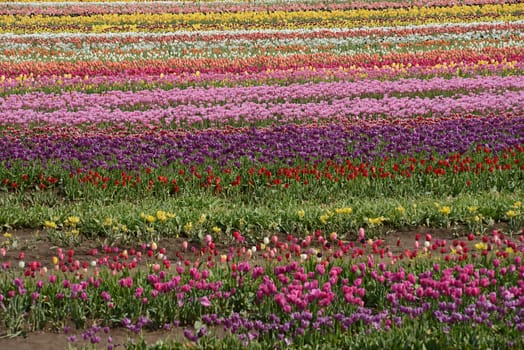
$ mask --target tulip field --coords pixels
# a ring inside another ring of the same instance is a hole
[[[0,348],[56,349],[523,349],[524,337],[524,4],[515,0],[372,0],[323,2],[318,0],[192,1],[0,1]]]

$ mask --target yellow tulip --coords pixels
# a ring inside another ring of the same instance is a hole
[[[440,213],[441,213],[446,216],[450,214],[451,212],[451,207],[447,206],[444,206],[439,209]]]

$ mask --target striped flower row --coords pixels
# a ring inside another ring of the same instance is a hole
[[[402,65],[421,66],[426,67],[430,66],[455,64],[459,62],[466,64],[478,64],[482,62],[515,62],[523,61],[524,53],[524,47],[505,47],[501,48],[490,47],[481,49],[457,49],[424,51],[413,53],[392,53],[384,55],[374,54],[336,55],[329,53],[307,54],[296,54],[285,56],[260,56],[241,58],[205,58],[193,59],[189,58],[171,59],[148,59],[116,62],[88,61],[66,62],[44,61],[16,62],[0,62],[0,76],[16,78],[22,75],[30,76],[55,75],[62,76],[68,74],[73,76],[114,75],[126,75],[130,76],[142,74],[151,75],[213,72],[218,73],[246,73],[250,74],[267,70],[295,70],[301,67],[328,68],[350,67],[354,66],[368,68]]]
[[[346,98],[365,97],[362,95],[370,95],[374,97],[388,97],[386,95],[419,95],[423,97],[427,94],[434,96],[439,95],[460,97],[475,91],[490,92],[494,94],[511,90],[515,91],[524,90],[524,78],[519,76],[496,77],[457,78],[407,79],[391,81],[362,80],[357,82],[344,81],[319,83],[292,84],[287,86],[267,85],[243,87],[239,86],[228,88],[194,88],[161,90],[123,91],[117,90],[101,94],[93,93],[75,93],[53,94],[29,93],[22,95],[12,95],[0,99],[0,108],[5,111],[27,110],[44,111],[55,109],[76,109],[81,110],[89,106],[95,106],[105,109],[131,108],[136,106],[143,110],[158,107],[172,107],[182,105],[188,105],[200,107],[207,107],[211,105],[230,106],[241,103],[250,102],[261,104],[278,102],[285,103],[306,103],[312,101],[323,101],[332,102]]]
[[[116,91],[100,94],[69,93],[54,95],[38,93],[10,96],[0,100],[0,109],[4,112],[2,124],[11,123],[20,124],[42,122],[54,124],[115,123],[134,122],[148,124],[198,125],[207,120],[215,125],[240,121],[248,123],[277,120],[281,122],[298,121],[302,122],[336,118],[374,118],[378,116],[390,119],[399,119],[417,116],[448,117],[455,113],[484,113],[492,111],[505,111],[522,112],[524,104],[524,78],[518,77],[493,77],[470,79],[452,79],[408,80],[377,82],[372,80],[313,84],[299,84],[287,86],[256,86],[252,87],[176,89],[133,92]]]
[[[209,35],[201,32],[197,35],[187,33],[155,34],[59,36],[43,36],[38,35],[25,37],[3,36],[0,40],[4,44],[0,54],[0,60],[15,62],[51,59],[56,62],[71,61],[117,61],[152,59],[173,59],[180,58],[189,59],[210,58],[214,59],[225,58],[229,59],[262,56],[329,53],[336,55],[351,55],[358,54],[385,55],[397,52],[415,52],[450,49],[480,49],[488,47],[520,47],[524,46],[524,26],[523,20],[509,24],[469,26],[437,26],[413,28],[414,34],[399,33],[389,28],[375,30],[366,35],[364,31],[344,30],[273,31],[259,32],[251,31],[230,35],[225,32]],[[200,34],[205,37],[199,39]]]
[[[86,75],[82,76],[67,74],[58,76],[48,75],[38,76],[22,74],[16,77],[10,77],[0,76],[0,96],[41,91],[47,93],[51,92],[60,94],[64,91],[103,92],[115,90],[127,91],[131,90],[136,91],[147,89],[159,89],[168,90],[173,88],[202,87],[224,87],[268,85],[288,85],[315,82],[364,81],[368,79],[393,80],[402,79],[430,79],[436,77],[445,77],[449,79],[454,77],[471,78],[513,75],[518,76],[524,71],[524,61],[507,61],[504,57],[500,61],[493,59],[469,63],[451,61],[427,66],[398,63],[387,64],[380,67],[376,66],[367,68],[354,66],[330,68],[318,68],[311,66],[305,66],[293,69],[281,70],[274,70],[270,69],[248,74],[244,72],[234,73],[200,72],[176,74],[167,74],[149,75],[144,72],[131,75]]]
[[[325,85],[311,89],[301,102],[300,95],[285,95],[292,89],[286,88],[275,96],[271,95],[271,87],[263,87],[264,94],[259,101],[253,96],[240,95],[239,100],[227,101],[227,90],[222,91],[219,98],[211,102],[205,99],[200,103],[192,101],[191,91],[186,91],[176,100],[171,100],[163,94],[128,94],[127,105],[125,99],[118,100],[119,93],[101,97],[99,104],[96,95],[88,95],[83,99],[77,95],[66,95],[57,102],[43,96],[32,103],[24,98],[17,98],[15,94],[1,106],[4,111],[3,122],[20,124],[37,122],[74,124],[114,122],[118,123],[133,122],[148,124],[155,124],[159,123],[193,125],[208,121],[213,123],[244,122],[250,123],[267,120],[277,120],[281,122],[302,121],[316,121],[338,117],[357,117],[370,118],[383,117],[396,119],[418,116],[446,117],[456,113],[506,111],[522,112],[524,104],[524,91],[509,91],[496,94],[488,92],[461,94],[449,97],[439,96],[433,98],[407,97],[394,97],[384,96],[382,99],[338,96],[331,99],[322,99],[319,88]],[[206,94],[206,89],[194,94],[197,100],[200,94]],[[343,84],[336,84],[330,88],[335,89]],[[517,87],[523,82],[517,79]]]
[[[214,1],[205,2],[201,1],[184,2],[172,1],[138,2],[132,1],[88,1],[84,2],[58,1],[48,2],[50,1],[7,2],[0,7],[0,15],[51,15],[56,16],[105,14],[109,13],[124,14],[149,13],[169,13],[216,12],[274,11],[307,10],[383,9],[388,8],[429,7],[444,7],[453,6],[457,3],[443,0],[393,1],[370,1],[350,2],[334,1],[327,3],[323,1],[311,0],[306,2],[297,0],[277,1],[270,1],[266,0],[257,2],[223,1],[218,2]],[[517,1],[493,0],[462,0],[459,4],[468,5],[503,4],[510,3]]]
[[[140,110],[123,111],[119,109],[105,109],[99,106],[85,106],[79,110],[72,108],[57,109],[49,112],[20,110],[3,112],[2,121],[7,124],[40,123],[60,123],[73,124],[96,123],[127,123],[166,124],[176,126],[201,126],[209,122],[213,125],[232,123],[251,123],[277,121],[281,123],[298,122],[316,122],[337,118],[383,118],[394,119],[411,118],[419,116],[448,117],[458,113],[474,113],[485,114],[491,112],[512,111],[518,113],[524,112],[524,91],[509,91],[499,94],[483,93],[449,97],[438,97],[431,99],[385,97],[379,100],[375,98],[347,98],[331,101],[300,103],[283,103],[277,102],[260,104],[253,102],[198,107],[191,105],[183,105],[175,107],[153,107],[144,111]]]
[[[140,14],[106,14],[83,16],[54,16],[32,15],[22,16],[0,15],[0,32],[28,33],[41,32],[103,32],[126,31],[159,31],[189,29],[228,29],[251,28],[255,29],[274,28],[290,28],[340,27],[351,28],[360,27],[364,25],[372,27],[382,26],[385,22],[394,25],[404,25],[436,23],[452,23],[486,21],[512,21],[524,19],[524,4],[489,4],[481,6],[460,5],[451,7],[391,8],[376,10],[361,9],[355,10],[332,10],[260,11],[209,13],[184,13]]]
[[[495,153],[511,148],[522,148],[524,141],[524,120],[521,114],[508,114],[479,117],[474,116],[427,122],[422,119],[415,120],[410,127],[388,123],[384,125],[368,125],[356,122],[345,128],[338,123],[325,126],[309,126],[287,125],[268,128],[257,128],[230,130],[209,129],[201,132],[187,133],[154,129],[133,136],[106,128],[99,128],[87,133],[78,128],[75,135],[68,131],[53,133],[46,127],[22,131],[18,128],[4,130],[0,139],[0,157],[8,168],[17,164],[50,166],[54,164],[73,170],[79,165],[89,169],[101,168],[108,169],[141,170],[145,167],[169,167],[179,164],[190,165],[240,166],[242,160],[259,164],[282,164],[295,165],[298,158],[302,162],[324,161],[328,160],[341,161],[348,159],[373,162],[389,157],[394,159],[422,154],[439,154],[443,156],[466,153],[479,146],[484,147]]]

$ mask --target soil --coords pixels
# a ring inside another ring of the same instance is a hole
[[[29,229],[21,230],[8,230],[17,241],[17,249],[8,249],[5,257],[0,258],[2,262],[9,261],[16,263],[19,259],[20,252],[24,253],[24,262],[38,261],[51,268],[53,256],[57,255],[57,246],[50,241],[45,233]],[[432,234],[432,240],[444,240],[451,241],[455,239],[464,240],[467,232],[463,229],[443,229],[422,227],[393,231],[389,231],[383,235],[384,246],[395,255],[399,255],[406,250],[414,248],[415,238],[417,234],[421,235],[420,243],[424,243],[426,233]],[[67,340],[68,336],[62,332],[43,331],[33,332],[12,337],[4,333],[0,324],[0,350],[16,349],[21,350],[48,350],[67,349],[72,344]],[[184,341],[182,329],[178,328],[173,330],[149,332],[142,335],[148,344],[153,344],[158,340],[171,340]],[[80,261],[89,261],[94,258],[88,253],[94,248],[101,249],[103,242],[96,240],[86,240],[73,248],[75,253],[74,258]],[[172,258],[176,252],[183,251],[183,239],[165,238],[158,241],[158,247],[166,249],[166,254]],[[139,340],[136,335],[125,329],[112,329],[110,333],[114,345],[128,343],[130,339]],[[75,331],[78,341],[74,343],[75,347],[80,348],[84,345],[93,348],[89,342],[82,340],[82,332]],[[102,340],[96,348],[107,349],[107,335],[101,330],[99,334]],[[217,247],[221,251],[227,251],[228,246],[224,245]],[[490,228],[487,233],[496,228],[505,231],[504,226]],[[262,259],[261,255],[256,255],[253,259]],[[0,236],[0,243],[6,240]],[[281,235],[281,241],[287,238]],[[68,252],[66,247],[63,252]],[[190,246],[196,246],[190,242]]]

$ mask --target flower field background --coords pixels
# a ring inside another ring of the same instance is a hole
[[[161,349],[180,348],[421,349],[524,348],[524,7],[519,1],[478,0],[450,1],[437,0],[333,2],[276,0],[243,2],[105,1],[0,2],[0,283],[0,347]]]

